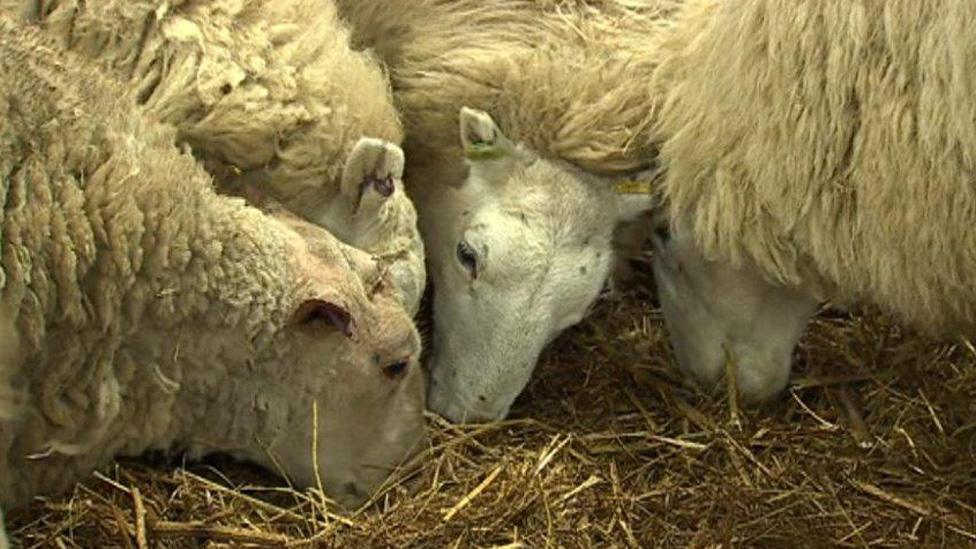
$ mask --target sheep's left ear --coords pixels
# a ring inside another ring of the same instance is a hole
[[[483,179],[496,183],[502,183],[507,180],[515,164],[516,157],[514,144],[502,133],[493,119],[487,112],[462,106],[459,114],[460,138],[466,160],[472,171]]]
[[[460,136],[466,159],[473,162],[497,160],[511,155],[514,150],[514,145],[501,131],[493,119],[487,112],[467,107],[462,107],[459,112]]]
[[[334,329],[348,338],[354,338],[356,330],[355,322],[347,308],[339,304],[323,299],[308,299],[299,304],[292,317],[292,324],[310,328],[322,327],[330,329]]]
[[[636,220],[641,215],[647,213],[654,209],[656,205],[655,195],[653,186],[655,173],[651,169],[636,174],[631,178],[619,179],[612,182],[617,208],[617,220],[619,224]]]

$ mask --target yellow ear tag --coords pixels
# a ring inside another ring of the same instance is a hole
[[[495,160],[505,156],[505,152],[499,147],[493,144],[480,142],[473,143],[465,147],[464,155],[469,160],[477,161],[486,160]]]
[[[614,184],[614,191],[618,194],[643,194],[648,195],[652,194],[652,186],[650,181],[623,180]]]

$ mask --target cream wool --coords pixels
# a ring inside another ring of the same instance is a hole
[[[563,160],[593,173],[629,172],[645,165],[650,155],[641,137],[650,124],[645,84],[657,62],[651,39],[674,8],[672,0],[607,1],[591,2],[576,1],[504,0],[488,3],[475,0],[404,0],[395,11],[380,1],[338,0],[340,12],[353,26],[353,45],[373,50],[387,65],[407,132],[407,158],[411,168],[432,162],[432,177],[409,182],[411,193],[420,192],[419,185],[456,184],[463,175],[462,151],[456,138],[459,108],[467,106],[489,112],[509,138],[548,158]]]
[[[240,183],[256,185],[297,213],[334,231],[360,221],[329,215],[334,203],[343,199],[340,191],[342,175],[353,151],[364,137],[385,141],[395,148],[402,141],[402,129],[391,99],[389,84],[378,62],[366,53],[351,51],[348,30],[338,19],[332,0],[218,0],[194,1],[119,0],[79,1],[0,0],[0,8],[37,23],[67,48],[97,62],[133,89],[144,112],[178,128],[178,140],[189,145],[227,192],[239,192]],[[423,248],[416,226],[416,213],[408,198],[402,192],[392,196],[383,212],[398,228],[396,241],[354,234],[345,242],[391,260],[409,310],[416,311],[420,297],[413,287],[424,286]]]
[[[177,127],[180,139],[188,142],[198,156],[246,171],[267,169],[271,185],[279,199],[302,210],[321,206],[336,192],[345,159],[361,136],[368,136],[400,143],[402,133],[381,68],[365,54],[354,52],[348,47],[348,31],[337,19],[333,3],[322,0],[215,0],[201,1],[103,0],[95,2],[2,0],[7,11],[24,14],[69,49],[95,61],[135,89],[141,107],[152,116]]]
[[[976,334],[976,124],[976,5],[970,2],[895,0],[885,2],[830,0],[814,2],[689,0],[659,42],[661,61],[652,85],[662,163],[667,175],[660,188],[679,243],[660,246],[657,255],[674,310],[668,322],[686,350],[685,364],[709,382],[719,378],[719,350],[706,358],[701,350],[728,343],[737,348],[742,368],[768,372],[749,382],[751,396],[761,400],[779,391],[786,383],[791,349],[818,299],[843,304],[874,303],[902,320],[934,335]],[[740,306],[725,308],[728,292],[702,281],[737,278]],[[766,310],[792,319],[771,322],[768,330],[743,330],[750,318],[761,321]],[[685,265],[684,275],[667,267],[666,262]],[[697,262],[703,270],[696,274],[688,264]],[[785,311],[777,305],[792,301]]]
[[[215,195],[210,178],[191,157],[174,149],[172,131],[138,114],[122,89],[74,56],[45,45],[33,34],[0,16],[0,179],[3,183],[2,254],[4,320],[13,320],[19,352],[8,375],[13,417],[0,420],[0,506],[20,505],[34,495],[62,491],[116,455],[135,455],[152,448],[189,451],[193,456],[221,450],[271,467],[274,462],[300,487],[315,483],[315,468],[321,469],[326,490],[343,504],[361,503],[423,440],[423,381],[417,362],[421,343],[410,318],[389,294],[390,284],[370,257],[337,241],[324,230],[295,219],[276,220],[234,198]],[[319,454],[311,456],[313,402],[319,407]]]

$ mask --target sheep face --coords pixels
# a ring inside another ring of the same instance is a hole
[[[435,291],[434,301],[435,333],[429,399],[430,408],[455,422],[501,419],[506,416],[512,403],[526,385],[543,348],[562,331],[581,320],[600,293],[612,264],[612,232],[620,219],[629,219],[650,205],[650,196],[635,198],[615,194],[609,185],[570,167],[543,159],[508,140],[485,112],[464,108],[461,112],[461,138],[469,159],[470,175],[459,188],[446,190],[433,208],[439,214],[423,221]]]
[[[298,220],[290,219],[291,228],[303,227],[307,250],[300,254],[304,279],[302,297],[282,334],[284,354],[273,361],[283,372],[280,383],[263,380],[257,392],[265,416],[262,440],[243,456],[283,473],[299,487],[320,487],[342,507],[355,508],[371,497],[387,478],[423,448],[426,438],[424,420],[425,398],[424,379],[418,363],[421,350],[420,338],[410,317],[399,302],[388,274],[369,256],[335,241],[327,232]]]
[[[687,217],[676,220],[669,231],[662,226],[653,235],[654,252],[652,262],[662,310],[679,367],[707,388],[715,388],[724,379],[729,368],[734,372],[737,390],[745,402],[758,403],[772,398],[785,388],[790,372],[792,352],[807,322],[817,309],[817,300],[802,292],[772,284],[763,278],[758,270],[747,263],[737,266],[706,259],[695,246]]]
[[[281,431],[278,461],[294,482],[302,486],[316,486],[319,481],[327,494],[345,508],[356,507],[372,496],[386,479],[421,449],[424,439],[424,391],[422,374],[417,363],[420,350],[419,338],[404,310],[390,298],[382,298],[376,304],[376,314],[368,326],[336,317],[336,313],[329,304],[309,302],[297,314],[296,336],[305,352],[297,360],[299,368],[319,377],[320,384],[304,398],[294,396],[288,421]],[[339,352],[315,331],[342,329],[351,337]],[[318,410],[311,414],[315,402]]]

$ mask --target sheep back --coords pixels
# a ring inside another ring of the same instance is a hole
[[[350,50],[348,29],[338,20],[334,4],[328,0],[225,0],[156,2],[148,0],[104,0],[99,2],[19,0],[0,0],[4,10],[39,22],[61,45],[97,62],[133,88],[143,109],[159,120],[176,125],[180,140],[189,144],[214,173],[227,179],[236,174],[260,172],[275,195],[290,208],[304,213],[321,207],[337,190],[343,162],[359,137],[366,135],[400,144],[403,132],[390,95],[389,84],[378,63],[368,55]]]
[[[691,0],[686,5],[659,45],[662,60],[653,82],[662,159],[668,175],[660,190],[673,218],[690,213],[698,242],[709,257],[734,261],[752,258],[774,282],[809,285],[822,298],[840,302],[871,300],[915,324],[937,332],[972,330],[976,322],[976,230],[976,100],[976,4],[969,2],[896,0],[885,2],[829,0],[815,2]]]
[[[472,0],[407,0],[399,10],[389,10],[383,1],[339,0],[340,13],[352,23],[354,46],[372,49],[387,65],[396,90],[394,98],[404,117],[407,159],[415,172],[431,169],[429,176],[411,178],[412,193],[428,179],[458,181],[463,175],[462,152],[457,138],[458,112],[463,105],[488,111],[507,137],[522,142],[544,156],[563,160],[595,173],[613,173],[633,170],[645,165],[653,154],[640,137],[649,126],[649,104],[645,87],[655,63],[654,31],[674,8],[670,0],[654,0],[587,2],[575,0],[504,0],[489,3]]]

